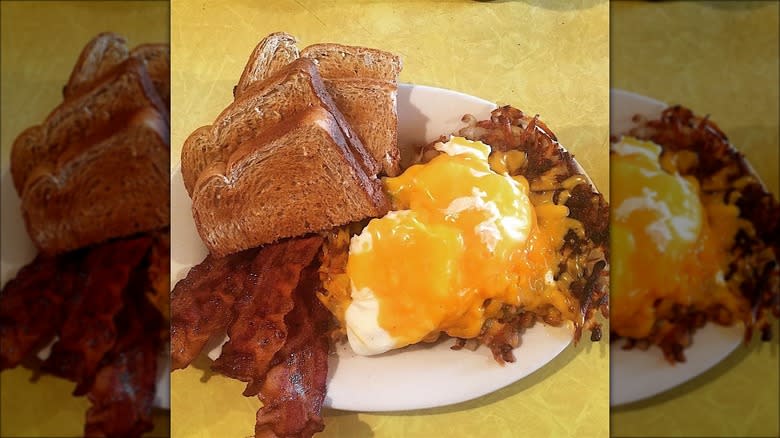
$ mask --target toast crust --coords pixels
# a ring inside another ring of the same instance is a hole
[[[105,32],[97,35],[85,46],[80,55],[63,90],[63,96],[66,100],[87,89],[99,78],[106,74],[117,65],[126,60],[129,55],[126,39],[117,33]]]
[[[170,114],[170,48],[169,44],[155,43],[157,44],[141,44],[132,49],[129,56],[134,56],[144,61],[148,72],[154,86]]]
[[[104,32],[92,39],[83,49],[72,71],[67,84],[63,88],[63,98],[67,100],[93,87],[95,83],[118,65],[124,62],[130,57],[135,57],[144,62],[155,87],[169,113],[170,101],[170,44],[157,43],[151,44],[141,44],[129,51],[125,37],[115,33]]]
[[[289,64],[301,56],[297,47],[297,41],[294,36],[281,32],[277,32],[269,35],[258,43],[246,64],[239,81],[237,85],[234,89],[234,98],[238,98],[242,94],[253,84],[264,80],[276,74],[282,70]]]

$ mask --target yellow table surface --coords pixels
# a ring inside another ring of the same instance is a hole
[[[4,2],[0,3],[2,22],[2,90],[1,149],[3,166],[7,166],[12,142],[21,131],[32,125],[41,123],[51,110],[62,101],[62,90],[83,46],[101,31],[114,31],[124,35],[132,45],[148,42],[168,41],[169,35],[169,8],[167,2],[90,2],[77,2],[64,4],[52,2]],[[29,382],[32,374],[28,369],[18,368],[0,373],[0,436],[82,436],[86,411],[91,404],[84,398],[70,395],[76,385],[62,379],[45,376],[36,383]],[[148,436],[168,436],[169,416],[167,411],[155,412],[155,430]]]
[[[231,93],[253,48],[262,37],[274,31],[285,31],[298,37],[301,47],[317,42],[334,42],[379,48],[402,55],[404,66],[400,81],[452,89],[540,114],[566,147],[573,151],[601,190],[608,190],[608,3],[588,1],[568,5],[561,2],[553,7],[533,6],[544,2],[419,1],[354,3],[343,1],[296,1],[272,0],[258,4],[226,1],[174,1],[172,5],[172,166],[178,165],[181,145],[194,128],[210,123],[232,99]],[[326,428],[322,437],[409,437],[454,436],[604,437],[608,434],[608,343],[583,342],[577,347],[568,347],[559,357],[529,377],[488,396],[454,406],[406,412],[373,414],[324,410]],[[242,397],[243,384],[216,375],[203,382],[204,371],[193,366],[172,374],[172,435],[178,437],[245,437],[253,435],[255,414],[260,405],[256,398]]]
[[[731,140],[747,157],[776,197],[778,193],[778,2],[724,2],[617,2],[612,5],[611,26],[611,80],[613,86],[642,94],[670,103],[682,104],[701,114],[709,114]],[[767,345],[755,342],[747,348],[742,347],[711,371],[668,393],[640,403],[613,411],[611,430],[614,436],[778,436],[778,339],[780,334],[774,325],[775,341]]]

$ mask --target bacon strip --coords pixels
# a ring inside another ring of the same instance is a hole
[[[85,430],[85,436],[115,437],[139,436],[153,427],[151,417],[156,381],[157,359],[161,341],[158,335],[162,327],[162,316],[144,294],[148,285],[147,274],[144,269],[139,269],[135,273],[125,293],[125,306],[117,318],[118,337],[115,345],[102,362],[103,366],[98,372],[87,396],[93,405],[87,412]]]
[[[82,253],[72,253],[69,257],[50,258],[38,255],[35,260],[21,269],[16,276],[5,285],[0,296],[0,370],[16,367],[27,356],[44,343],[50,340],[60,328],[63,322],[65,313],[62,309],[74,292],[73,285],[76,279]]]
[[[321,408],[326,393],[329,341],[328,332],[331,320],[330,312],[320,303],[315,294],[319,282],[318,269],[315,263],[302,273],[300,283],[293,294],[294,306],[291,312],[287,314],[284,321],[288,328],[287,341],[275,356],[262,386],[260,398],[264,405],[256,414],[255,437],[309,437],[325,428],[321,413]]]
[[[170,320],[170,236],[168,228],[154,234],[154,242],[148,258],[149,264],[148,271],[148,286],[146,292],[150,302],[159,310],[165,320]],[[168,339],[169,335],[168,330],[168,326],[164,325],[161,334],[162,339]]]
[[[301,271],[311,263],[322,245],[323,240],[321,236],[313,236],[307,238],[293,239],[267,246],[260,250],[250,268],[251,275],[248,276],[233,306],[233,321],[228,329],[229,341],[223,346],[221,356],[212,364],[212,369],[225,375],[248,383],[243,395],[250,396],[257,395],[274,356],[285,343],[288,329],[283,318],[293,309],[293,299],[292,294],[299,282]]]
[[[231,308],[235,299],[235,292],[248,281],[249,271],[248,267],[257,254],[258,249],[251,249],[246,251],[219,258],[209,255],[198,265],[190,269],[185,279],[178,282],[171,294],[171,348],[172,370],[185,368],[194,360],[211,337],[225,330],[232,317]]]
[[[73,394],[82,396],[88,388],[102,358],[114,345],[116,338],[116,328],[113,320],[122,307],[122,293],[128,284],[131,272],[140,264],[150,247],[152,240],[148,237],[140,237],[135,239],[114,241],[97,247],[91,250],[85,258],[83,270],[87,276],[80,299],[74,306],[60,332],[60,341],[54,345],[51,356],[44,362],[42,369],[55,375],[75,381],[79,384]]]

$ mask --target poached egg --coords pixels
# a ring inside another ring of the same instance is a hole
[[[529,197],[528,182],[522,177],[492,171],[489,161],[491,147],[459,137],[452,137],[446,142],[439,142],[434,147],[442,153],[427,163],[412,166],[398,177],[383,179],[385,189],[391,198],[393,210],[383,217],[371,220],[361,233],[351,238],[346,272],[350,285],[351,299],[344,316],[349,344],[357,354],[372,355],[424,341],[434,341],[441,333],[466,339],[478,336],[486,319],[498,310],[501,304],[521,305],[529,294],[532,301],[541,300],[555,292],[552,270],[556,263],[551,255],[556,249],[546,234],[539,231],[537,216]]]
[[[740,222],[738,208],[703,196],[698,182],[694,177],[681,175],[677,168],[685,166],[685,161],[695,160],[696,156],[686,155],[662,154],[662,148],[657,144],[626,136],[612,146],[611,163],[611,179],[617,182],[612,189],[612,215],[611,222],[612,244],[611,330],[622,336],[641,339],[650,335],[657,321],[673,310],[675,304],[705,309],[712,303],[724,304],[727,308],[736,309],[743,305],[738,296],[730,292],[724,277],[728,262],[728,255]]]

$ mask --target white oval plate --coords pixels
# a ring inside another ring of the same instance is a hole
[[[645,351],[621,349],[622,341],[611,343],[610,362],[610,406],[618,406],[638,401],[659,394],[690,380],[711,368],[727,357],[742,341],[744,326],[740,324],[730,327],[725,327],[714,324],[708,324],[695,332],[693,344],[685,350],[686,362],[673,365],[666,361],[660,348],[654,346]],[[637,114],[650,118],[658,117],[668,104],[643,96],[621,90],[613,89],[610,94],[610,134],[615,137],[625,133],[633,127],[632,117]]]
[[[356,356],[347,345],[339,345],[329,361],[328,390],[324,405],[331,408],[354,411],[398,411],[436,407],[466,401],[492,392],[523,378],[555,358],[572,341],[572,328],[537,325],[523,335],[522,346],[515,350],[516,362],[502,366],[495,362],[489,350],[483,347],[474,352],[465,350],[455,351],[450,349],[454,341],[448,340],[428,345],[418,345],[372,357]],[[453,132],[462,127],[461,117],[469,112],[479,119],[487,119],[496,104],[458,92],[425,86],[401,84],[398,91],[399,143],[404,164],[409,162],[412,148],[434,140],[443,134]],[[191,202],[183,186],[179,166],[172,173],[171,221],[172,229],[172,281],[177,281],[185,276],[190,267],[201,262],[207,253],[195,228],[191,212]]]
[[[21,207],[20,200],[14,188],[7,160],[4,160],[2,171],[2,205],[0,209],[2,215],[0,225],[0,237],[2,242],[0,262],[0,284],[5,285],[25,265],[29,263],[35,258],[37,251],[27,233],[21,213]],[[156,391],[153,405],[158,408],[165,409],[170,409],[170,357],[166,350],[160,353],[158,360]],[[36,354],[41,360],[45,360],[50,353],[52,342]]]

